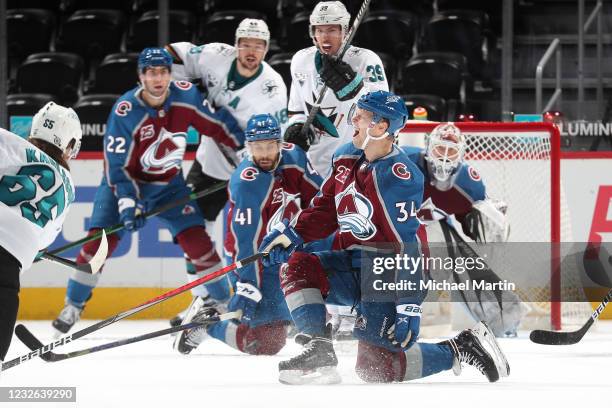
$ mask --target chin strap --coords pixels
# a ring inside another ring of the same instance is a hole
[[[362,150],[366,150],[365,149],[368,144],[370,140],[375,140],[373,141],[381,140],[385,138],[390,136],[388,132],[383,133],[381,136],[372,136],[370,133],[370,129],[377,123],[373,122],[372,122],[370,126],[366,130],[366,137],[361,147]]]

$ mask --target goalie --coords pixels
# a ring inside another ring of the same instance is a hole
[[[510,228],[505,215],[507,206],[504,202],[487,197],[485,185],[479,173],[475,168],[464,162],[466,139],[458,127],[449,122],[441,124],[434,128],[430,135],[425,149],[407,146],[401,148],[418,166],[425,176],[424,202],[418,215],[426,225],[439,224],[445,239],[434,238],[428,227],[428,240],[432,242],[441,241],[446,242],[450,256],[466,256],[462,252],[465,247],[451,220],[447,219],[447,215],[452,215],[461,225],[463,234],[480,244],[507,241],[510,233]],[[497,336],[515,335],[521,316],[520,302],[517,295],[508,291],[497,291],[493,293],[476,293],[472,291],[461,291],[461,299],[475,319],[486,321]],[[467,279],[480,279],[490,281],[499,281],[498,277],[488,268],[478,276],[453,273],[453,277],[458,283]]]

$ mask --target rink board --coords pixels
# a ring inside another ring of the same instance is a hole
[[[132,235],[125,235],[112,258],[106,264],[98,286],[84,313],[84,318],[105,318],[186,283],[185,270],[182,252],[172,241],[170,233],[152,218],[143,229]],[[612,240],[612,214],[612,158],[606,154],[597,156],[579,155],[566,155],[562,161],[562,182],[567,193],[569,210],[571,214],[573,234],[576,241],[585,241],[592,237],[597,227],[602,241]],[[20,319],[50,319],[55,318],[63,303],[66,283],[71,271],[53,263],[41,262],[22,274]],[[76,186],[76,198],[62,232],[52,247],[56,247],[83,237],[86,233],[88,219],[91,215],[94,195],[102,176],[102,164],[101,155],[88,153],[85,158],[72,162],[72,172]],[[187,293],[137,315],[133,318],[166,318],[172,316],[190,301]],[[220,246],[221,225],[218,221],[213,236]],[[604,215],[595,220],[596,203],[600,209],[607,208]],[[61,255],[74,258],[78,250],[72,250]],[[185,160],[184,169],[189,170],[192,160]],[[607,311],[607,316],[612,319],[612,311]]]

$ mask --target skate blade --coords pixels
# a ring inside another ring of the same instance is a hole
[[[279,372],[279,381],[284,384],[291,385],[329,385],[341,383],[341,378],[336,369],[336,367],[330,366],[328,367],[321,367],[315,370],[306,372],[302,370],[283,370]]]
[[[506,357],[500,347],[494,335],[484,322],[480,322],[477,327],[473,331],[485,349],[491,353],[494,358],[495,364],[500,377],[508,377],[510,372],[510,367]]]

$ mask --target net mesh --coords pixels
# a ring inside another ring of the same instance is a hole
[[[556,205],[560,212],[560,241],[565,242],[572,242],[571,220],[564,193],[561,187],[559,203],[551,198],[551,183],[559,178],[553,177],[551,160],[560,156],[551,154],[556,145],[552,139],[559,136],[552,126],[529,124],[488,124],[484,123],[470,124],[456,123],[466,137],[466,146],[465,160],[479,172],[485,184],[488,197],[502,200],[508,204],[506,215],[511,227],[509,242],[551,242],[552,232],[551,212]],[[523,328],[550,328],[554,318],[550,302],[551,296],[550,285],[528,290],[532,293],[522,293],[517,289],[518,297],[539,300],[527,304],[530,310],[524,321]],[[561,307],[561,325],[566,327],[584,323],[592,311],[589,303],[583,302],[562,302]],[[399,140],[400,144],[406,144],[424,147],[426,134],[434,128],[436,123],[416,125],[413,129],[409,124],[405,129]],[[561,273],[561,284],[562,298],[580,298],[580,294],[567,293],[578,290],[579,282],[572,282],[574,274],[565,274],[562,268]],[[512,271],[496,271],[501,276],[512,276]]]

